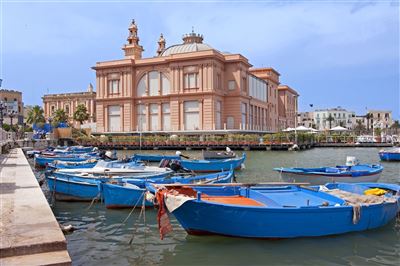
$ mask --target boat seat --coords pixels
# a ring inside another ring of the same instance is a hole
[[[266,205],[258,201],[245,197],[237,195],[233,196],[210,196],[202,193],[201,198],[202,200],[207,201],[219,203],[235,205],[248,206],[264,206]]]

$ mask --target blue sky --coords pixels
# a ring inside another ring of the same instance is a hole
[[[243,54],[255,67],[272,66],[281,73],[281,82],[290,86],[300,93],[299,104],[302,111],[310,111],[309,103],[314,104],[314,108],[321,108],[341,106],[361,114],[365,113],[365,108],[392,110],[397,120],[400,116],[399,74],[400,50],[399,46],[399,1],[283,1],[187,2],[183,1],[167,2],[160,1],[151,3],[126,1],[109,2],[103,1],[21,1],[1,0],[1,63],[0,76],[3,80],[3,87],[22,90],[25,104],[41,104],[41,95],[48,93],[69,92],[85,90],[90,82],[95,84],[95,73],[91,68],[98,61],[123,58],[122,45],[126,42],[127,30],[132,17],[138,22],[140,43],[145,47],[144,57],[154,56],[157,48],[157,42],[160,32],[164,34],[168,45],[180,43],[182,34],[190,32],[193,25],[195,31],[204,35],[204,41],[219,50]]]

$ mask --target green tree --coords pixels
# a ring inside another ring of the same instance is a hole
[[[326,119],[329,123],[329,127],[331,130],[332,126],[332,123],[335,119],[334,118],[330,113],[327,119]]]
[[[77,107],[77,108],[73,115],[73,119],[77,121],[82,125],[83,121],[85,121],[89,119],[89,114],[85,105],[83,104],[79,104]]]
[[[64,110],[65,109],[58,109],[54,112],[53,117],[53,123],[57,124],[60,123],[66,123],[68,120],[68,116]]]
[[[398,130],[400,127],[399,120],[395,120],[393,124],[392,124],[390,128],[392,129],[392,133],[393,131],[397,136]]]
[[[354,129],[354,131],[357,133],[355,134],[361,135],[365,130],[366,129],[363,123],[361,123],[363,122],[359,120],[356,122],[357,124]]]
[[[365,117],[367,120],[367,132],[371,131],[370,130],[370,119],[374,116],[370,113],[367,113]]]
[[[45,121],[44,112],[42,108],[40,106],[36,105],[29,111],[27,119],[27,123],[29,124],[44,123]]]

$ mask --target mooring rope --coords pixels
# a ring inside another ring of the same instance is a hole
[[[134,206],[131,210],[127,217],[124,220],[116,229],[113,233],[113,234],[117,232],[126,222],[130,217],[135,209],[138,205],[140,198],[141,197],[139,197]],[[144,195],[145,191],[141,194]]]
[[[143,196],[142,206],[139,216],[136,221],[135,225],[135,229],[133,231],[131,238],[129,242],[129,245],[131,245],[134,239],[135,233],[137,232],[138,226],[138,222],[139,222],[142,215],[144,212],[144,224],[145,222],[145,199],[144,194],[142,194]],[[146,228],[145,229],[146,231]],[[146,235],[145,236],[146,238]]]

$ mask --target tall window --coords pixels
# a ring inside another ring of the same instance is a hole
[[[149,94],[150,96],[154,96],[159,95],[159,79],[160,73],[156,71],[152,71],[148,73],[149,89]]]
[[[159,130],[158,113],[158,104],[150,104],[150,129],[151,131],[155,131]]]
[[[216,129],[222,129],[221,124],[221,108],[222,110],[221,104],[222,106],[221,101],[217,101],[216,104]]]
[[[55,106],[53,104],[51,107],[51,113],[52,115],[55,111]]]
[[[234,117],[230,116],[228,116],[227,119],[227,129],[234,129]]]
[[[65,105],[65,111],[67,115],[70,115],[70,110],[69,105]]]
[[[235,90],[235,81],[234,80],[230,80],[229,82],[228,80],[228,89],[231,90]]]
[[[138,84],[137,91],[137,96],[142,97],[142,96],[146,96],[146,85],[147,75],[148,74],[144,75],[141,79]]]
[[[147,130],[146,115],[146,109],[145,105],[141,104],[139,105],[137,105],[137,118],[138,130],[141,131],[145,131]]]
[[[221,79],[221,74],[218,73],[217,76],[217,89],[221,89],[222,87],[221,82],[222,84]]]
[[[119,80],[112,79],[114,80],[109,80],[108,83],[108,90],[110,94],[118,94],[119,92]]]
[[[245,127],[245,126],[247,123],[247,105],[246,103],[242,103],[241,106],[241,122],[244,127]]]
[[[162,86],[161,91],[162,95],[166,95],[170,94],[170,83],[168,79],[165,75],[161,73],[161,77],[162,81],[161,84]]]
[[[184,102],[184,118],[185,130],[195,130],[199,129],[199,105],[198,101],[188,101]]]
[[[170,104],[168,103],[163,103],[162,106],[162,121],[163,131],[167,131],[171,130],[170,110]]]
[[[112,132],[120,132],[121,130],[121,118],[120,114],[121,114],[119,105],[115,105],[117,106],[109,106],[108,109],[108,123],[109,131]]]
[[[184,75],[185,88],[187,89],[194,88],[198,88],[198,74],[196,73],[188,73]]]

